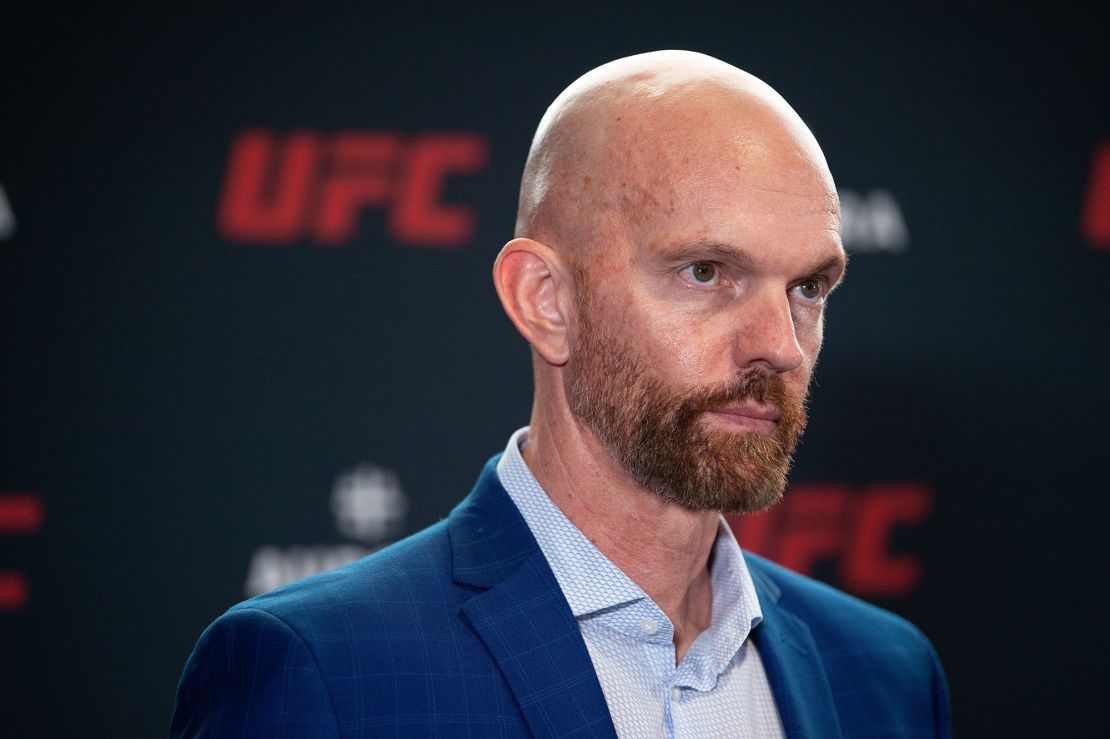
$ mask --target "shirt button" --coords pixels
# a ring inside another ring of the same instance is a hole
[[[671,688],[671,695],[672,701],[677,702],[681,701],[682,692],[681,688],[676,686]]]
[[[640,628],[646,635],[651,636],[656,634],[659,630],[659,626],[657,622],[650,618],[644,618],[640,624]]]

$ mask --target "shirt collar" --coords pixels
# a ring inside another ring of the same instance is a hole
[[[646,594],[590,542],[554,503],[540,485],[523,460],[521,449],[527,439],[528,426],[513,433],[497,466],[499,480],[520,511],[548,562],[575,617],[581,617],[606,609],[647,598]]]
[[[739,546],[730,527],[722,516],[714,548],[711,566],[711,578],[713,598],[711,626],[694,641],[682,662],[679,678],[680,683],[699,690],[711,690],[755,627],[762,621],[762,613],[751,577]]]

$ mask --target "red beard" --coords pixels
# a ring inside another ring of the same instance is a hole
[[[572,410],[589,427],[617,461],[638,483],[668,500],[689,509],[742,513],[761,511],[781,500],[794,451],[807,422],[805,398],[792,395],[780,374],[767,370],[746,371],[725,387],[674,389],[650,373],[648,362],[618,336],[607,333],[593,317],[589,297],[580,291],[578,302],[580,325],[579,343],[566,368],[566,389]],[[747,400],[774,405],[781,414],[773,433],[766,435],[710,427],[700,418],[706,413]]]

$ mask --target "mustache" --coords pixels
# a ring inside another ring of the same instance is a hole
[[[692,398],[689,404],[700,411],[713,410],[722,406],[750,400],[762,405],[767,404],[773,405],[782,412],[790,400],[790,394],[781,375],[770,370],[756,369],[747,371],[739,375],[732,381],[723,387],[707,388],[698,392],[696,398]]]

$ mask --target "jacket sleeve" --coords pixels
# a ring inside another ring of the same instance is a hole
[[[952,728],[949,692],[946,677],[938,655],[931,643],[929,649],[932,661],[933,702],[934,714],[934,721],[936,728],[936,736],[942,739],[952,739]]]
[[[186,665],[178,688],[176,704],[170,731],[171,737],[235,737],[250,736],[295,737],[334,737],[339,735],[337,719],[315,656],[303,639],[281,619],[263,610],[238,608],[222,616],[204,632]]]

